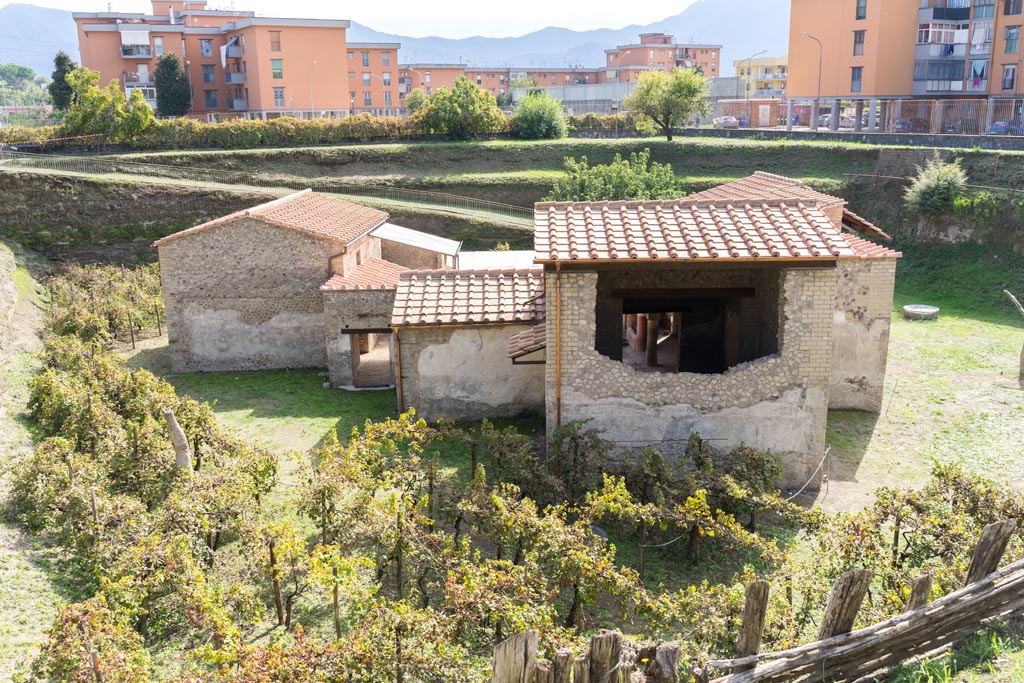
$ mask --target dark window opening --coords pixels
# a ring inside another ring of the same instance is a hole
[[[640,372],[720,374],[740,364],[778,353],[778,297],[774,286],[754,287],[645,290],[641,289],[612,289],[608,298],[599,298],[596,310],[596,350],[609,358],[622,362]]]

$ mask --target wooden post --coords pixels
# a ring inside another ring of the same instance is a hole
[[[737,641],[737,659],[757,654],[760,648],[768,603],[769,585],[767,581],[761,580],[748,585],[741,629]],[[754,669],[755,664],[733,668],[733,674]]]
[[[162,413],[167,424],[176,457],[176,467],[191,476],[193,469],[193,452],[188,440],[182,429],[178,423],[172,410],[168,408],[163,408]]]
[[[569,648],[561,648],[555,652],[553,659],[553,670],[552,683],[570,683],[570,678],[573,668],[573,651]]]
[[[925,605],[929,602],[933,580],[933,576],[930,572],[921,575],[914,579],[912,586],[910,597],[907,604],[906,611],[913,611]]]
[[[979,581],[995,571],[1004,554],[1009,541],[1017,527],[1017,520],[1006,520],[988,525],[984,530],[975,549],[965,582],[966,585]]]
[[[636,335],[634,348],[638,351],[644,351],[647,347],[648,326],[647,321],[647,316],[644,314],[638,314],[636,318]]]
[[[1023,317],[1024,315],[1024,307],[1016,297],[1008,290],[1004,290],[1004,292],[1011,300]],[[1024,381],[1024,346],[1022,346],[1019,369],[1018,379]]]
[[[869,569],[851,571],[844,574],[835,582],[822,620],[817,639],[822,640],[851,631],[858,612],[868,589],[873,575]]]
[[[649,367],[658,367],[658,348],[657,350],[660,324],[660,315],[655,313],[653,314],[647,314],[646,357],[646,365]]]
[[[133,320],[130,314],[128,317],[128,324],[129,328],[132,347],[133,351],[136,347],[136,342],[134,333],[134,329]]]
[[[723,333],[724,341],[724,364],[727,369],[734,367],[739,364],[740,347],[741,343],[740,299],[728,299],[724,313]]]
[[[155,316],[158,328],[158,336],[162,336],[162,329],[160,311],[158,305],[154,305]]]
[[[592,637],[590,645],[590,658],[589,683],[611,683],[613,674],[617,667],[621,656],[622,642],[622,634],[617,631],[600,631]]]
[[[494,647],[494,655],[492,683],[531,683],[536,669],[536,658],[538,646],[538,632],[534,629],[510,637]]]
[[[619,683],[631,683],[632,674],[636,669],[638,658],[638,654],[636,650],[631,648],[623,648],[617,668],[615,672],[611,677],[611,681]]]
[[[471,467],[470,480],[473,481],[476,475],[478,461],[477,452],[477,443],[475,440],[470,442],[471,463]]]
[[[536,662],[536,670],[535,683],[553,683],[553,665],[549,660],[541,659]]]
[[[589,683],[590,659],[588,654],[582,654],[575,657],[572,664],[572,679],[573,683]]]
[[[665,643],[657,646],[653,657],[649,661],[646,672],[648,679],[656,683],[679,683],[679,675],[678,670],[681,657],[681,648],[679,644]]]

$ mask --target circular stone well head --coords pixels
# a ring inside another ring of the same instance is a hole
[[[905,319],[918,320],[937,320],[940,309],[937,307],[926,305],[915,304],[913,305],[907,305],[903,307],[903,311]]]

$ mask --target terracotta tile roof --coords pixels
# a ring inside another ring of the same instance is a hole
[[[856,258],[866,259],[883,258],[902,258],[902,253],[891,249],[883,245],[877,244],[856,235],[847,234],[843,236],[856,253]]]
[[[536,322],[544,319],[543,272],[539,267],[530,269],[450,270],[425,270],[402,273],[399,280],[392,316],[392,326],[495,324],[519,322]]]
[[[348,290],[383,289],[395,289],[401,274],[409,269],[381,259],[369,257],[347,275],[334,274],[325,284],[321,286],[321,290],[333,291]]]
[[[844,210],[843,219],[843,226],[853,231],[880,238],[886,240],[891,240],[892,237],[867,220],[849,210]]]
[[[536,205],[535,246],[537,262],[604,260],[650,260],[695,261],[800,259],[835,259],[855,255],[842,234],[819,206],[789,201],[763,202],[738,204],[664,200],[640,202],[576,202],[544,203]]]
[[[530,327],[511,336],[508,349],[508,357],[513,360],[532,354],[546,348],[546,323],[541,323]]]
[[[276,226],[295,230],[316,237],[338,242],[348,243],[384,222],[388,216],[385,212],[313,192],[307,189],[257,206],[230,214],[168,236],[154,242],[155,247],[175,239],[246,218],[255,218]]]
[[[759,171],[749,177],[717,186],[685,198],[687,201],[742,202],[751,202],[755,200],[797,200],[827,208],[846,204],[844,199],[819,192],[809,187],[799,180]]]

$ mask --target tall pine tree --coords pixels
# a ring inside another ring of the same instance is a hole
[[[79,67],[65,51],[59,51],[54,58],[54,69],[48,89],[55,109],[65,111],[70,107],[72,98],[72,88],[66,81],[66,75]]]
[[[154,77],[157,101],[157,109],[160,116],[184,116],[188,111],[191,100],[190,86],[181,61],[179,57],[172,53],[166,53],[158,60]]]

